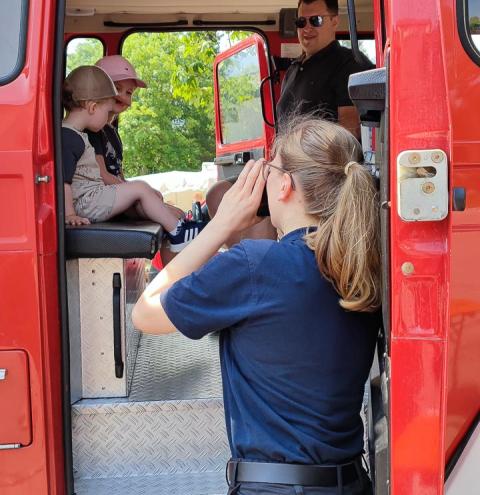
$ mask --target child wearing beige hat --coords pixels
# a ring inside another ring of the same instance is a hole
[[[166,205],[154,189],[144,182],[138,181],[113,184],[105,184],[101,176],[94,149],[89,141],[85,130],[97,132],[105,126],[113,109],[118,93],[112,80],[104,70],[96,66],[81,66],[71,72],[65,80],[63,92],[63,101],[67,114],[62,124],[62,157],[64,173],[65,203],[65,224],[78,225],[105,221],[125,211],[134,205],[138,205],[141,212],[146,218],[161,224],[170,240],[172,252],[177,252],[187,245],[200,231],[205,225],[201,222],[190,222],[178,218],[178,214]]]
[[[139,78],[133,66],[127,59],[120,55],[111,55],[102,57],[94,64],[104,70],[111,78],[116,88],[117,92],[112,110],[109,116],[109,120],[105,126],[97,132],[87,131],[90,142],[95,150],[97,162],[99,163],[101,174],[105,184],[113,184],[120,183],[125,181],[123,170],[123,145],[119,134],[116,127],[113,123],[119,114],[130,108],[134,92],[139,88],[146,88],[147,86],[143,80]]]

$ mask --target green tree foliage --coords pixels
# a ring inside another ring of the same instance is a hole
[[[139,90],[131,109],[121,116],[121,134],[124,145],[124,151],[127,172],[131,175],[139,175],[153,172],[175,170],[198,170],[203,161],[211,161],[215,155],[213,107],[213,61],[219,50],[219,40],[216,32],[187,32],[185,33],[136,33],[127,38],[123,48],[123,54],[135,67],[137,71],[150,87],[145,90]]]
[[[69,42],[67,49],[67,75],[75,68],[81,65],[92,65],[103,56],[104,49],[100,40],[92,38],[86,38],[84,39],[78,38]]]
[[[480,34],[480,18],[477,16],[471,16],[469,20],[470,30],[471,34]]]

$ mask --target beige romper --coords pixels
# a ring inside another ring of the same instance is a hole
[[[101,222],[110,218],[117,191],[117,185],[105,185],[101,177],[99,167],[95,157],[95,151],[93,147],[89,142],[87,134],[79,131],[67,123],[61,125],[74,131],[81,137],[85,144],[85,148],[84,152],[78,161],[76,167],[71,184],[75,213],[79,216],[87,218],[92,222]]]

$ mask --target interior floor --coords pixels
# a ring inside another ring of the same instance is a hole
[[[224,473],[229,451],[225,429],[218,344],[218,335],[209,335],[198,341],[193,341],[177,333],[160,336],[141,334],[129,397],[102,399],[83,399],[74,404],[72,410],[72,430],[75,488],[76,495],[108,495],[112,493],[123,495],[177,494],[206,495],[224,494],[227,490]]]
[[[143,334],[140,340],[130,393],[128,401],[179,400],[222,397],[221,376],[217,335],[208,335],[202,339],[194,341],[177,332],[171,334],[158,336]]]
[[[225,472],[213,472],[215,473],[177,474],[123,478],[83,479],[76,481],[75,486],[75,491],[76,495],[184,495],[225,495],[228,489],[225,479]]]

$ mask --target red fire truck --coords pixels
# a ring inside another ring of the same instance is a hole
[[[297,0],[208,0],[66,0],[2,0],[0,22],[0,397],[0,494],[5,495],[43,495],[123,493],[213,494],[226,492],[222,472],[227,453],[214,336],[195,351],[176,338],[140,336],[131,325],[128,311],[143,285],[144,260],[153,257],[161,241],[160,228],[151,224],[109,224],[64,229],[60,128],[62,116],[61,97],[66,42],[78,36],[98,38],[107,54],[121,53],[123,41],[132,32],[245,29],[255,34],[218,56],[215,65],[217,162],[220,177],[235,175],[248,158],[266,154],[273,135],[276,70],[272,61],[291,55],[296,33],[292,26]],[[480,104],[480,3],[476,0],[341,0],[339,38],[350,38],[355,53],[359,39],[370,38],[375,44],[376,69],[350,76],[349,89],[365,129],[366,158],[378,178],[381,200],[383,275],[383,325],[369,387],[366,419],[370,467],[376,494],[409,495],[478,494],[480,457],[480,264],[477,259],[480,242],[480,122],[474,115]],[[257,61],[247,72],[259,81],[257,108],[262,125],[246,126],[222,113],[222,81],[238,74],[226,66],[247,59]],[[239,130],[252,127],[254,134]]]

